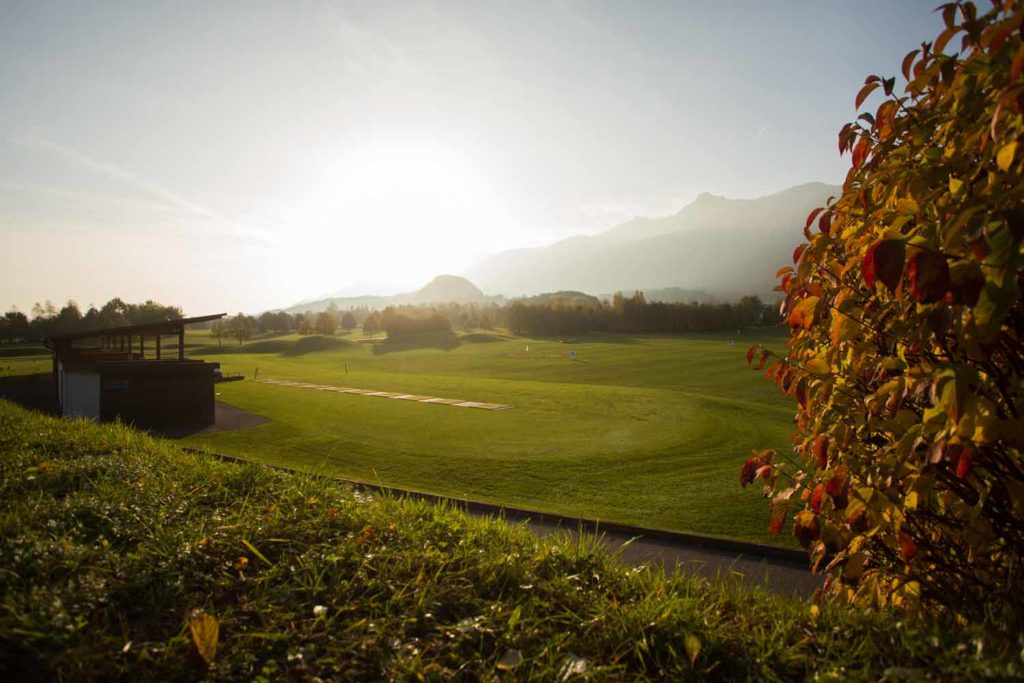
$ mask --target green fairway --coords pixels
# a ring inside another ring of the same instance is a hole
[[[722,333],[679,336],[588,335],[563,342],[480,334],[467,336],[455,350],[421,349],[387,352],[357,336],[329,351],[303,351],[323,347],[323,340],[290,336],[256,341],[242,347],[201,346],[203,335],[189,336],[190,355],[220,362],[225,373],[286,380],[513,405],[513,409],[495,412],[248,382],[218,384],[219,399],[266,417],[270,422],[247,430],[190,437],[191,445],[268,462],[376,482],[573,515],[764,541],[768,540],[765,502],[753,491],[742,491],[737,483],[740,464],[751,448],[785,447],[792,411],[774,387],[745,367],[744,352],[753,342],[784,343],[778,332],[735,336]]]

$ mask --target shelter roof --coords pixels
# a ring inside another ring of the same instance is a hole
[[[224,317],[226,313],[216,314],[171,320],[159,321],[135,325],[116,327],[57,335],[48,338],[47,341],[71,341],[81,339],[128,335],[175,335],[187,325],[197,323],[212,321]]]

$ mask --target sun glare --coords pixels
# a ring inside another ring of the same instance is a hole
[[[315,254],[305,247],[296,266],[296,277],[320,279],[307,267],[311,259],[320,263],[335,262],[340,254],[348,254],[342,279],[350,281],[374,281],[385,268],[389,273],[388,279],[411,285],[424,282],[438,273],[467,267],[488,246],[485,233],[499,234],[495,227],[507,228],[507,217],[500,193],[493,187],[483,166],[470,156],[430,141],[397,139],[342,151],[324,163],[316,177],[306,185],[298,210],[293,214],[288,239],[293,244],[295,236],[303,235],[302,245],[318,244]],[[339,274],[333,271],[330,280],[336,288]]]

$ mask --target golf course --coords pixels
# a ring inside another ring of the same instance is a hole
[[[792,409],[773,385],[745,367],[744,352],[753,343],[783,346],[782,330],[676,335],[589,334],[567,339],[534,339],[493,332],[464,333],[455,349],[395,347],[359,335],[329,337],[289,335],[218,345],[202,331],[188,335],[188,355],[221,363],[224,375],[244,375],[246,380],[217,384],[218,400],[265,418],[266,422],[247,429],[197,434],[184,439],[186,445],[267,463],[370,482],[590,518],[761,541],[791,543],[789,536],[769,537],[766,504],[757,491],[740,489],[737,479],[741,460],[754,448],[786,447]],[[511,408],[491,410],[452,405],[455,401],[494,404]]]

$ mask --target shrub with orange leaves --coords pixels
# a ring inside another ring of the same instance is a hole
[[[942,608],[967,618],[993,613],[1024,620],[1024,250],[1024,2],[1007,0],[982,13],[970,1],[941,6],[945,30],[903,59],[904,92],[896,93],[896,78],[869,77],[855,99],[858,109],[872,93],[885,94],[879,106],[841,129],[838,148],[853,158],[841,195],[807,217],[804,243],[794,251],[794,265],[780,270],[783,315],[793,332],[784,356],[753,348],[749,354],[797,404],[792,457],[769,450],[756,454],[743,465],[742,484],[762,477],[771,505],[772,530],[781,529],[790,511],[795,513],[794,534],[808,550],[814,567],[828,572],[827,593],[855,604]]]

